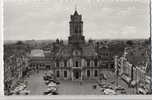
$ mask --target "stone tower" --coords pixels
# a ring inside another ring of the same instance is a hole
[[[83,35],[83,25],[82,16],[79,14],[78,13],[76,9],[74,13],[74,14],[70,16],[70,23],[69,21],[70,29],[70,35],[68,39],[70,40],[68,41],[70,45],[71,44],[80,44],[80,45],[85,43],[85,37]]]

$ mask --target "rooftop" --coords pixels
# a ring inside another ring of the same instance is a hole
[[[44,54],[43,50],[39,49],[33,49],[31,52],[30,56],[33,57],[45,57]]]

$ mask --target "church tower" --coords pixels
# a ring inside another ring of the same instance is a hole
[[[77,45],[81,44],[84,44],[85,42],[85,37],[83,35],[83,25],[82,16],[79,14],[78,13],[76,9],[74,13],[74,14],[70,16],[70,23],[69,21],[70,29],[69,44],[79,44]]]

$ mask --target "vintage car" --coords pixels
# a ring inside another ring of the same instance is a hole
[[[105,89],[104,92],[105,95],[116,95],[116,92],[114,90],[110,89]]]

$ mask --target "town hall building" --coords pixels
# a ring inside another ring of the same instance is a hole
[[[75,10],[74,14],[70,16],[70,20],[69,24],[70,28],[70,34],[68,38],[68,43],[67,45],[63,45],[65,44],[59,42],[59,40],[56,41],[55,45],[57,45],[58,49],[55,53],[54,51],[48,58],[48,53],[47,55],[39,58],[33,57],[31,57],[31,68],[45,68],[53,71],[55,75],[58,79],[73,80],[89,80],[96,79],[99,77],[101,70],[105,69],[106,68],[113,68],[113,59],[109,50],[108,51],[108,47],[102,47],[100,52],[103,50],[103,53],[99,54],[95,48],[94,44],[91,42],[86,42],[85,37],[83,34],[83,26],[82,15],[81,15]],[[100,54],[106,53],[103,55]]]

